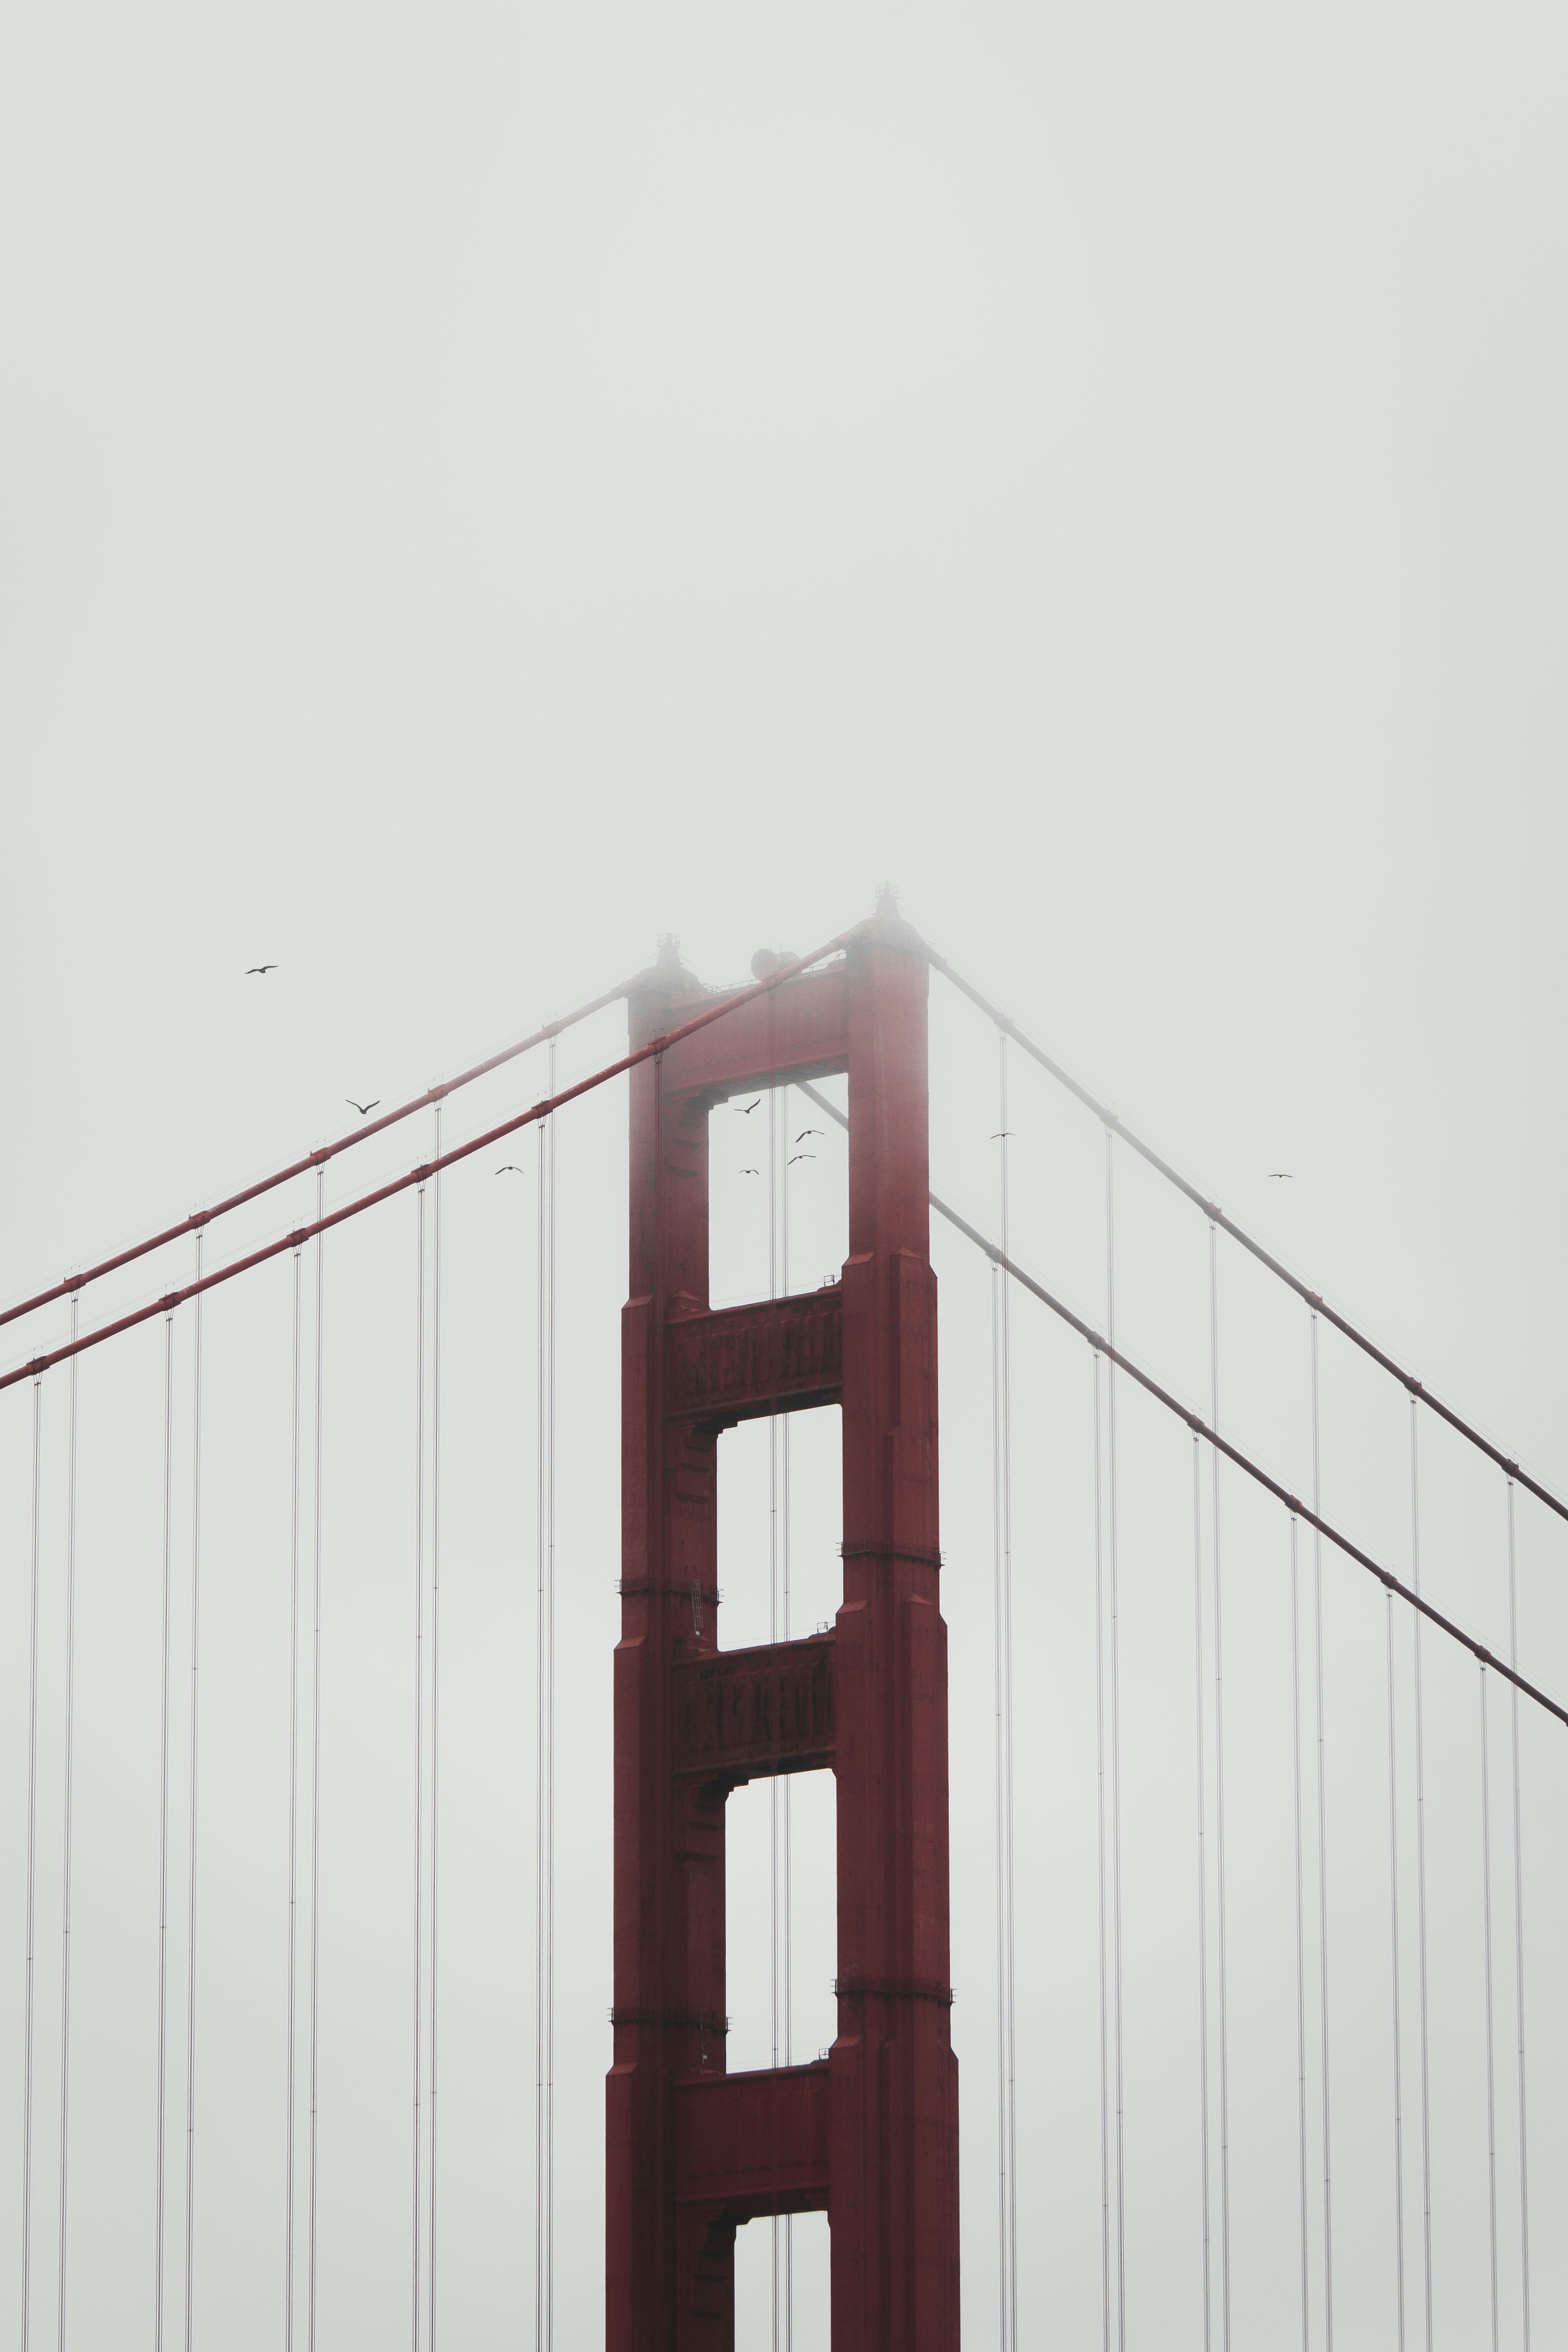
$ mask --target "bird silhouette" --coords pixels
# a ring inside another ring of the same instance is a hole
[[[758,1105],[762,1098],[759,1095],[750,1103],[745,1106],[729,1106],[732,1109],[736,1110],[737,1115],[749,1115]]]
[[[265,963],[259,966],[247,968],[245,976],[262,975],[278,968],[276,963]]]
[[[516,1163],[506,1163],[495,1169],[494,1172],[497,1174],[507,1172],[527,1173],[527,1171]]]
[[[800,1152],[792,1155],[786,1165],[795,1165],[798,1161],[814,1160],[816,1155]]]
[[[797,1135],[795,1141],[799,1143],[810,1136],[824,1136],[824,1131],[813,1129],[809,1129]]]
[[[1270,1181],[1293,1181],[1293,1171],[1268,1171]]]
[[[381,1098],[373,1098],[371,1102],[361,1104],[350,1097],[344,1099],[360,1114],[362,1118],[368,1116],[370,1111],[378,1107]]]
[[[755,1167],[747,1167],[737,1171],[742,1175],[753,1175],[759,1174],[759,1170]]]

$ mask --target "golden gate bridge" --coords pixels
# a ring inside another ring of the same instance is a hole
[[[804,957],[759,954],[747,985],[705,987],[667,941],[653,966],[454,1077],[11,1306],[5,1414],[16,2000],[12,2254],[20,2342],[166,2342],[603,2341],[622,2352],[753,2342],[945,2349],[959,2342],[1262,2345],[1549,2343],[1561,2325],[1559,2049],[1525,2030],[1554,1979],[1564,1710],[1550,1672],[1558,1495],[1207,1197],[883,900],[873,915]],[[630,1264],[615,1398],[605,1339],[580,1402],[599,1486],[620,1488],[620,1558],[559,1555],[561,1281],[573,1108],[626,1096]],[[452,1706],[442,1611],[471,1654],[528,1650],[528,1745],[498,1754]],[[1030,1202],[1014,1124],[1026,1085],[1053,1089],[1088,1179]],[[1175,1370],[1134,1340],[1145,1269],[1179,1247],[1197,1272]],[[767,1564],[738,1611],[718,1471],[748,1440]],[[842,1519],[803,1561],[797,1454],[837,1425]],[[454,1265],[472,1335],[529,1355],[528,1421],[496,1422],[486,1348],[455,1364]],[[995,1199],[960,1206],[932,1181],[931,1147],[963,1121],[994,1160]],[[592,1882],[612,1890],[598,2045],[580,2028]],[[559,1084],[559,1045],[626,1006],[631,1045]],[[353,1155],[413,1118],[429,1145],[414,1166],[355,1186]],[[934,986],[967,1022],[950,1104],[928,1049]],[[983,1283],[937,1339],[934,1235]],[[620,1638],[584,1668],[575,1595],[618,1591]],[[267,1593],[266,1638],[211,1640],[242,1583]],[[482,2315],[465,2298],[465,2246],[510,2250]],[[531,1100],[457,1123],[520,1063],[544,1081]],[[752,1286],[715,1302],[745,1195]],[[768,1976],[742,2029],[728,1950],[742,1942]],[[289,1222],[247,1246],[225,1237],[276,1192]],[[946,1622],[984,1679],[956,1686],[950,1756]],[[805,1881],[831,1871],[818,1934],[807,1987]],[[762,2245],[761,2294],[737,2311],[737,2250]],[[476,1969],[506,1904],[517,1968]],[[561,1770],[601,1752],[593,1824]],[[1366,1505],[1369,1453],[1402,1490],[1398,1512]],[[450,1793],[453,1732],[484,1759]],[[938,1470],[961,1496],[959,1564]],[[956,1940],[986,1974],[955,1986]],[[264,1343],[235,1302],[266,1299]],[[508,1179],[481,1213],[472,1177]],[[614,1696],[580,1727],[582,1688]]]

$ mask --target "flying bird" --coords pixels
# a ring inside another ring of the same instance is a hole
[[[360,1115],[362,1118],[368,1116],[370,1111],[378,1107],[381,1098],[375,1098],[371,1102],[362,1104],[351,1097],[344,1098]]]
[[[791,1156],[786,1165],[795,1165],[798,1161],[814,1160],[817,1155],[800,1152]]]
[[[797,1135],[795,1140],[798,1144],[810,1136],[824,1137],[824,1131],[813,1129],[809,1129]]]
[[[1293,1181],[1293,1171],[1268,1171],[1270,1181]]]
[[[497,1168],[494,1172],[497,1174],[507,1172],[527,1173],[528,1171],[517,1163],[506,1163]]]
[[[759,1170],[755,1167],[747,1167],[737,1171],[742,1175],[759,1174]]]
[[[259,966],[247,968],[245,976],[264,975],[279,967],[275,963],[265,963]]]
[[[739,1115],[749,1115],[758,1106],[762,1098],[759,1095],[750,1103],[745,1106],[729,1106]]]

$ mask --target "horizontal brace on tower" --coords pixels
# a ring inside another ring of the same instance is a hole
[[[737,2221],[779,2212],[826,2210],[829,2191],[828,2106],[829,2066],[820,2060],[805,2065],[729,2074],[716,2074],[683,2078],[675,2084],[676,2194],[682,2203],[715,2206]]]
[[[673,1316],[665,1327],[664,1406],[666,1417],[731,1425],[742,1420],[841,1402],[842,1372],[842,1286],[835,1284],[813,1292],[723,1309]]]
[[[816,1633],[803,1640],[718,1653],[679,1662],[674,1668],[674,1770],[677,1778],[741,1782],[794,1771],[831,1768],[835,1760],[834,1699],[834,1634]]]

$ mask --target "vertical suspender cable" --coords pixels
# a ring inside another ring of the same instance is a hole
[[[667,1973],[665,1879],[670,1849],[662,1829],[654,1878],[654,2157],[653,2187],[655,2211],[661,2209],[668,2179],[668,2091],[665,2073]],[[667,1754],[666,1687],[669,1677],[671,1637],[666,1601],[669,1563],[665,1547],[664,1511],[655,1512],[651,1551],[658,1643],[658,1670],[654,1678],[654,1756],[656,1786],[664,1788]],[[653,1058],[654,1184],[652,1214],[654,1329],[663,1332],[666,1293],[664,1231],[661,1212],[666,1171],[664,1146],[664,1055],[662,1049]],[[655,2309],[662,2313],[667,2276],[667,2249],[664,2231],[654,2231],[653,2270]],[[653,1428],[663,1433],[664,1351],[662,1344],[653,1348]]]
[[[1290,1517],[1290,1597],[1291,1622],[1291,1663],[1293,1801],[1298,2062],[1299,2211],[1301,2276],[1301,2322],[1302,2352],[1310,2352],[1310,2320],[1306,2095],[1305,2002],[1301,1745],[1301,1685],[1298,1579],[1299,1524],[1294,1511]]]
[[[1396,2302],[1398,2352],[1404,2352],[1406,2338],[1406,2274],[1404,2214],[1401,1985],[1398,1871],[1396,1730],[1393,1594],[1385,1591],[1388,1760],[1392,2021]]]
[[[287,1874],[286,2231],[284,2347],[293,2345],[294,2294],[296,2091],[296,2015],[299,1557],[300,1327],[301,1250],[298,1244],[292,1254],[292,1355],[289,1689],[289,1803]]]
[[[308,2350],[315,2352],[317,2260],[319,1901],[320,1881],[321,1588],[321,1519],[323,1447],[323,1325],[324,1234],[318,1231],[316,1250],[315,1452],[313,1487],[313,1598],[310,1982]],[[317,1223],[324,1216],[325,1167],[318,1167]]]
[[[553,1824],[555,1349],[555,1138],[553,1118],[539,1122],[538,1144],[538,1396],[536,1702],[536,2135],[535,2167],[535,2352],[549,2352],[553,2331]],[[549,1093],[555,1092],[555,1044],[549,1045]]]
[[[1321,1532],[1313,1527],[1314,1678],[1316,1717],[1319,1935],[1319,1996],[1321,2042],[1321,2095],[1323,2181],[1324,2352],[1333,2352],[1333,2330],[1329,2005],[1328,2000],[1328,1908],[1327,1900],[1323,1635]],[[1313,1513],[1321,1516],[1320,1474],[1321,1470],[1318,1349],[1318,1318],[1315,1308],[1311,1315],[1312,1426],[1312,1463]]]
[[[1001,2352],[1017,2352],[1016,2029],[1014,1895],[1010,1411],[1010,1303],[1006,1277],[993,1267],[993,1468],[997,1862],[999,2317]],[[998,1203],[1002,1253],[1009,1253],[1009,1216],[1007,1040],[998,1036]]]
[[[544,2346],[549,2254],[545,2221],[546,1799],[545,1781],[546,1699],[547,1385],[547,1119],[537,1126],[536,1348],[536,1454],[535,1849],[535,2030],[536,2052],[534,2183],[534,2352]]]
[[[154,2352],[162,2352],[163,2275],[165,2230],[166,2067],[171,1620],[172,1486],[172,1375],[173,1317],[172,1311],[165,1314],[162,1569],[158,2022],[158,2062]]]
[[[780,1939],[782,1990],[782,2061],[787,2067],[792,2063],[791,1777],[784,1774],[774,1781],[779,1791],[780,1846]],[[781,1596],[780,1639],[791,1639],[791,1476],[790,1417],[781,1416],[780,1443],[781,1496],[779,1559]],[[779,1291],[788,1297],[789,1288],[789,1165],[788,1120],[781,1147],[784,1154],[779,1205]],[[783,2291],[783,2352],[792,2352],[793,2215],[784,2217]]]
[[[432,1559],[430,1780],[431,1783],[430,1965],[430,2036],[428,2352],[436,2352],[438,1964],[439,1712],[439,1582],[441,1379],[441,1104],[436,1104],[434,1115],[436,1164],[434,1186],[434,1247],[432,1317],[431,1556]]]
[[[184,2233],[184,2352],[191,2352],[193,2317],[193,2133],[195,2094],[195,2013],[199,1722],[202,1363],[204,1294],[198,1289],[193,1307],[193,1522],[192,1556],[190,1757],[187,1953],[185,2221]],[[202,1274],[203,1234],[196,1234],[195,1267],[198,1284]]]
[[[1016,1969],[1014,1826],[1014,1768],[1010,1411],[1010,1290],[1004,1277],[1000,1299],[1004,1721],[1004,1790],[1006,1872],[1007,2100],[1009,2224],[1009,2268],[1007,2284],[1009,2352],[1018,2352],[1018,2211],[1016,2103]],[[999,1037],[1001,1135],[1001,1234],[1004,1255],[1009,1248],[1009,1222],[1006,1035]],[[1114,1574],[1114,1496],[1113,1491],[1113,1579]]]
[[[776,2069],[779,2063],[779,1782],[778,1774],[769,1777],[770,1879],[770,2065]],[[768,1639],[771,1643],[779,1641],[779,1415],[768,1418]],[[768,1296],[778,1298],[778,1203],[779,1160],[779,1088],[774,1085],[768,1093]],[[781,2218],[776,2206],[770,2217],[770,2326],[773,2352],[779,2352],[781,2305]]]
[[[1485,2034],[1489,2183],[1489,2231],[1491,2334],[1492,2352],[1499,2352],[1499,2284],[1498,2271],[1494,2026],[1491,1902],[1490,1754],[1486,1666],[1479,1666],[1479,1688],[1481,1769],[1481,1821],[1482,1899],[1486,2031]]]
[[[30,2320],[34,1939],[36,1889],[36,1855],[38,1611],[41,1462],[41,1375],[35,1373],[32,1486],[30,1649],[28,1739],[27,1875],[26,1909],[25,2051],[22,2249],[21,2253],[21,2352],[28,2352]]]
[[[1223,2352],[1230,2352],[1230,2275],[1227,1934],[1223,1717],[1223,1648],[1219,1453],[1213,1448],[1211,1511],[1214,1581],[1217,1923],[1219,2050],[1221,2210],[1221,2307]],[[1211,1376],[1211,1428],[1219,1427],[1219,1368],[1218,1322],[1218,1230],[1212,1219],[1209,1223]]]
[[[71,1357],[68,1433],[63,1897],[57,2326],[58,2352],[65,2352],[68,2187],[68,2141],[72,1884],[73,1878],[74,1654],[75,1645],[78,1357]],[[71,1294],[71,1332],[73,1342],[78,1335],[79,1293]]]
[[[424,1296],[425,1183],[418,1185],[418,1220],[416,1377],[416,1450],[414,1799],[414,1960],[413,2132],[413,2352],[419,2352],[421,2300],[422,2180],[422,1986],[423,1935],[423,1639]]]
[[[1204,1729],[1204,1691],[1205,1673],[1202,1599],[1203,1573],[1199,1439],[1193,1436],[1193,1508],[1195,1643],[1195,1699],[1197,1831],[1197,1910],[1199,1991],[1201,2204],[1204,2352],[1209,2352],[1211,2335],[1211,2303],[1209,2221],[1210,2200],[1209,2164],[1207,1946]]]
[[[999,2352],[1009,2352],[1008,2280],[1009,2247],[1007,2111],[1006,1856],[1004,1802],[1004,1720],[1001,1462],[1000,1326],[1001,1270],[994,1263],[990,1269],[992,1379],[994,1738],[994,1824],[996,1890],[995,1948],[997,2075],[997,2209]]]
[[[1113,1852],[1113,1946],[1114,2018],[1116,2146],[1117,2346],[1125,2342],[1124,2097],[1119,1645],[1119,1591],[1117,1528],[1117,1472],[1114,1361],[1107,1359],[1107,1460],[1108,1540],[1111,1605],[1111,1727]],[[1114,1346],[1113,1134],[1108,1126],[1105,1131],[1107,1281],[1107,1340]]]
[[[1522,2338],[1524,2352],[1530,2352],[1531,2334],[1528,2173],[1524,2014],[1524,1965],[1518,1688],[1511,1687],[1511,1776],[1518,2067]],[[1510,1664],[1517,1669],[1517,1626],[1514,1508],[1514,1480],[1507,1481],[1507,1509]]]
[[[1416,1763],[1418,1973],[1424,2248],[1425,2332],[1427,2352],[1432,2352],[1434,2324],[1432,2288],[1431,2173],[1430,2159],[1424,1749],[1422,1669],[1422,1621],[1418,1612],[1414,1615],[1414,1718]],[[1412,1586],[1420,1592],[1417,1430],[1417,1399],[1411,1397]]]
[[[555,1911],[554,1847],[555,1688],[555,1590],[557,1424],[556,1409],[557,1317],[557,1130],[553,1116],[549,1123],[548,1153],[549,1186],[549,1515],[547,1528],[547,1597],[548,1608],[546,1781],[547,1814],[546,2200],[546,2236],[550,2253],[545,2318],[547,2352],[553,2340],[554,2150],[553,2115]],[[549,1084],[554,1092],[556,1042],[552,1037],[549,1050]]]
[[[1097,1754],[1097,1826],[1100,2051],[1100,2143],[1102,2204],[1102,2264],[1103,2348],[1109,2352],[1111,2323],[1110,2259],[1109,2119],[1110,2094],[1107,1979],[1106,1834],[1104,1708],[1104,1617],[1103,1549],[1103,1462],[1100,1350],[1092,1349],[1093,1404],[1096,1747]]]

